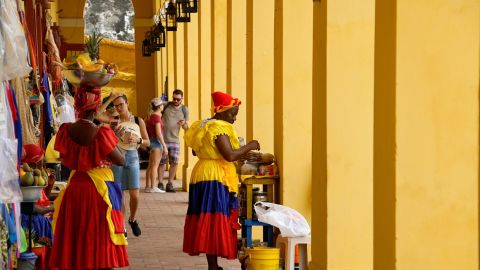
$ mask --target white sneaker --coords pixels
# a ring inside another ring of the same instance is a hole
[[[147,193],[152,193],[152,188],[146,187],[144,192]]]
[[[151,187],[151,192],[154,193],[165,193],[165,191],[160,189],[157,187],[153,187],[152,189]]]

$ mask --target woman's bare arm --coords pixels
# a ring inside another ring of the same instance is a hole
[[[244,146],[237,149],[232,149],[232,147],[228,136],[224,135],[220,135],[216,137],[215,143],[219,151],[224,158],[226,160],[230,162],[235,161],[239,159],[245,155],[248,152],[252,150],[259,150],[260,148],[258,141],[254,140],[250,141],[249,143]]]

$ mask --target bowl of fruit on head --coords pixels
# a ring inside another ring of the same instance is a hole
[[[41,169],[32,169],[27,163],[23,163],[20,172],[21,186],[21,190],[23,197],[23,202],[36,202],[41,196],[41,192],[43,188],[47,185],[48,181],[48,175],[45,169],[39,170]]]
[[[113,78],[117,72],[117,66],[112,63],[108,63],[98,57],[100,45],[102,37],[94,32],[92,36],[87,36],[85,47],[86,52],[79,55],[71,56],[63,60],[62,66],[64,70],[64,75],[69,82],[77,87],[81,86],[84,87],[101,87],[107,85]]]

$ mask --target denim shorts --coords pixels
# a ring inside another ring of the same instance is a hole
[[[140,171],[139,158],[137,150],[125,150],[125,165],[123,166],[112,165],[112,168],[114,175],[115,182],[119,184],[122,188],[122,190],[131,190],[140,188]]]
[[[150,137],[150,148],[153,149],[159,148],[161,151],[163,148],[163,146],[162,145],[156,137]]]

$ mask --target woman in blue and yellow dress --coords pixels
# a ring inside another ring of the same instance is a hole
[[[254,140],[241,147],[233,124],[239,111],[240,100],[222,92],[213,92],[212,97],[214,105],[212,109],[214,116],[208,119],[197,121],[185,132],[185,140],[187,145],[193,149],[194,153],[199,159],[193,170],[189,187],[189,203],[184,230],[183,251],[193,256],[205,252],[208,262],[209,270],[222,269],[217,263],[218,256],[229,259],[235,259],[237,255],[237,230],[241,228],[238,222],[238,179],[233,162],[245,156],[250,150],[260,150],[259,143]]]

